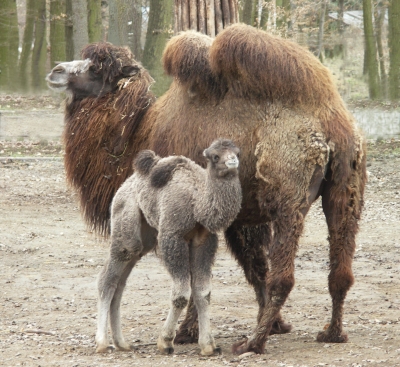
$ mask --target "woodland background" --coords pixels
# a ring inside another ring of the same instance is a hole
[[[80,58],[80,50],[86,43],[104,40],[119,45],[128,45],[136,57],[150,72],[156,82],[152,90],[159,96],[169,87],[170,79],[163,74],[160,60],[165,43],[174,33],[174,15],[179,4],[193,2],[193,0],[0,0],[0,92],[46,93],[45,76],[56,63]],[[399,102],[400,98],[400,0],[240,0],[238,4],[240,21],[296,41],[311,50],[335,75],[342,96],[347,100],[370,99]],[[215,0],[197,0],[209,3]]]

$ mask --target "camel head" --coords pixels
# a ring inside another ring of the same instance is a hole
[[[54,90],[60,92],[65,91],[72,94],[72,99],[82,99],[91,96],[96,97],[100,97],[116,89],[118,83],[121,79],[133,77],[134,75],[138,74],[142,67],[139,63],[135,61],[132,54],[128,48],[124,47],[118,47],[106,42],[100,42],[87,45],[81,52],[82,60],[76,60],[69,62],[62,62],[53,68],[46,78],[49,87]]]
[[[239,156],[240,150],[231,140],[225,139],[220,139],[215,141],[211,144],[209,148],[205,149],[203,153],[207,160],[207,166],[212,175],[215,175],[220,178],[225,177],[230,174],[233,177],[238,175],[239,160]]]

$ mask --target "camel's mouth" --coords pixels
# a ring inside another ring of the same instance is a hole
[[[226,161],[225,164],[229,169],[238,168],[239,164],[239,161],[236,157],[232,159]]]
[[[45,79],[49,88],[55,91],[60,92],[65,91],[67,88],[67,84],[63,82],[55,82],[51,80],[51,75],[52,75],[51,73],[47,75]]]

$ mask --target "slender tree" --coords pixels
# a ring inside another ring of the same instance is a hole
[[[363,16],[364,26],[365,48],[365,59],[368,77],[369,95],[371,99],[377,99],[381,98],[381,92],[377,56],[376,41],[374,33],[372,17],[372,7],[371,0],[363,0]]]
[[[88,28],[88,19],[87,0],[72,0],[72,11],[73,31],[74,59],[80,59],[80,53],[82,48],[89,43]]]
[[[374,16],[375,21],[376,37],[377,48],[379,60],[379,64],[381,84],[382,96],[386,98],[387,86],[387,81],[385,67],[384,59],[383,42],[382,40],[383,36],[382,32],[385,14],[387,9],[383,1],[379,0],[377,4],[376,9]]]
[[[66,60],[66,21],[67,17],[66,12],[66,0],[51,0],[50,3],[50,64],[53,68],[57,62],[64,61]]]
[[[153,90],[157,95],[161,95],[169,86],[170,82],[170,78],[164,75],[161,63],[161,56],[168,38],[173,34],[172,24],[173,26],[173,0],[166,0],[162,1],[154,0],[150,0],[150,8],[148,25],[143,57],[143,63],[153,77],[156,81]]]
[[[45,79],[46,71],[47,43],[46,40],[46,0],[35,0],[35,21],[34,40],[34,44],[32,52],[32,62],[31,66],[32,74],[32,87],[35,89],[43,89],[46,87],[44,77]]]
[[[88,37],[90,43],[100,41],[102,38],[102,29],[101,6],[101,0],[87,0],[88,25]]]
[[[0,11],[0,89],[16,90],[18,86],[18,74],[15,69],[15,65],[17,65],[18,59],[18,47],[19,43],[18,26],[16,0],[1,0]]]
[[[74,39],[73,24],[73,15],[72,0],[66,0],[66,13],[67,15],[65,27],[66,51],[66,61],[70,61],[74,59],[74,42],[73,37]]]
[[[389,43],[390,59],[389,82],[389,95],[390,99],[395,101],[400,99],[400,0],[391,0],[389,7]]]
[[[35,0],[27,0],[26,7],[25,27],[24,30],[22,44],[22,49],[19,61],[18,67],[19,83],[21,90],[26,91],[29,89],[30,82],[28,79],[28,72],[27,74],[28,64],[29,60],[32,54],[32,50],[33,36],[35,21]]]

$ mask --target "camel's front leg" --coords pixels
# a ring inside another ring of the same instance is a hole
[[[171,294],[171,304],[168,316],[162,328],[157,342],[157,346],[160,351],[165,354],[171,354],[175,351],[173,342],[176,334],[175,330],[179,316],[188,303],[190,292],[190,274],[189,251],[188,243],[183,238],[178,235],[164,235],[160,233],[159,238],[159,242],[162,258],[165,265],[173,280],[173,284]]]

